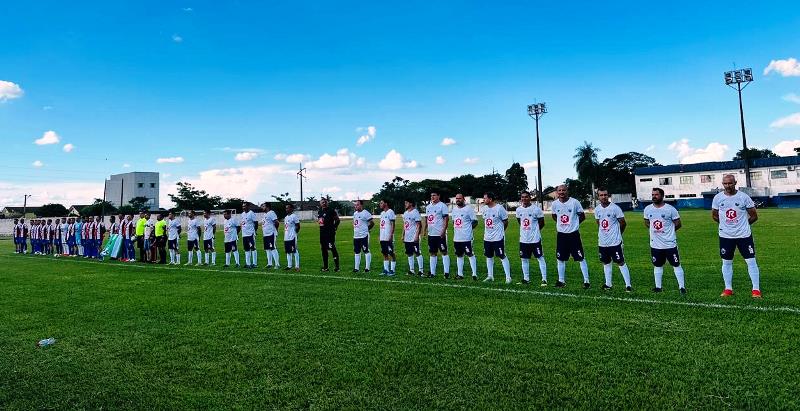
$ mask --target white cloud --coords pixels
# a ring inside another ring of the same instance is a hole
[[[800,76],[800,63],[797,59],[793,58],[790,58],[782,60],[772,60],[764,70],[762,74],[767,75],[773,71],[779,73],[782,77]]]
[[[477,157],[468,157],[463,160],[464,164],[468,164],[471,165],[476,164],[479,162],[479,158]]]
[[[456,144],[456,140],[450,137],[446,137],[441,141],[441,145],[444,146],[450,146]]]
[[[182,43],[183,41],[183,37],[179,36],[181,35],[173,34],[171,38],[172,38],[173,42],[178,43]]]
[[[60,142],[60,137],[55,131],[49,130],[44,133],[41,138],[35,140],[34,143],[37,145],[45,145],[56,144]]]
[[[783,117],[772,122],[770,125],[771,128],[781,128],[793,126],[800,126],[800,113],[795,113],[788,116]]]
[[[69,153],[73,151],[75,147],[73,144],[69,143],[67,143],[62,148],[64,152]]]
[[[656,146],[654,145],[649,145],[645,150],[645,152],[650,153],[648,152],[653,152],[656,148]]]
[[[404,168],[410,169],[417,168],[419,164],[414,160],[408,161],[404,161],[403,155],[392,148],[386,155],[378,164],[378,168],[384,170],[398,170]]]
[[[49,105],[46,105],[42,107],[42,110],[45,111],[49,111],[54,109],[54,107]]]
[[[193,8],[189,7],[185,7],[181,9],[185,12],[192,12],[193,10]]]
[[[24,92],[19,85],[9,81],[0,80],[0,102],[5,102],[3,101],[19,98],[23,96]]]
[[[156,161],[159,164],[175,164],[182,163],[184,162],[184,158],[179,156],[177,157],[158,158]]]
[[[240,152],[235,155],[235,160],[238,161],[249,161],[253,160],[258,157],[258,153],[252,152]]]
[[[220,150],[226,152],[231,152],[235,153],[244,152],[252,152],[260,154],[265,154],[267,151],[263,149],[259,148],[254,148],[250,147],[244,148],[224,147],[222,148],[215,148],[215,150]]]
[[[327,187],[323,187],[321,191],[323,195],[324,194],[329,194],[338,193],[342,191],[341,187],[337,186],[331,186]]]
[[[442,165],[446,163],[446,159],[442,156],[437,156],[435,160],[435,163],[438,165]]]
[[[345,148],[342,148],[333,155],[326,153],[320,156],[317,160],[311,161],[307,164],[307,168],[326,169],[331,169],[355,167],[363,167],[365,164],[365,160],[363,157],[359,157]]]
[[[529,161],[531,162],[522,163],[521,165],[525,170],[536,169],[538,164],[536,161]]]
[[[125,163],[121,166],[124,168],[130,168],[131,166],[130,164],[126,163]]]
[[[362,132],[366,132],[360,136],[356,143],[358,147],[364,144],[373,140],[376,136],[376,126],[368,126],[366,127],[358,127],[355,131]]]
[[[781,98],[785,101],[800,104],[800,95],[798,95],[794,93],[790,93],[786,95]]]
[[[669,150],[675,152],[676,156],[681,164],[688,164],[715,161],[720,161],[724,160],[729,149],[728,145],[723,144],[716,142],[709,143],[705,148],[694,148],[689,145],[689,139],[684,139],[671,143],[668,147]]]
[[[353,201],[361,199],[367,199],[371,198],[374,194],[373,192],[363,192],[349,191],[345,193],[344,194],[342,198],[342,199],[350,201]]]
[[[89,204],[96,198],[102,198],[103,192],[103,179],[97,181],[87,182],[61,181],[43,182],[28,182],[20,183],[0,180],[0,204],[9,205],[17,204],[22,205],[23,194],[33,195],[28,200],[28,206],[38,206],[49,203],[59,203],[68,207],[74,204]]]
[[[44,165],[42,161],[38,160],[35,160],[32,164],[33,167],[40,168]]]
[[[282,153],[279,153],[274,156],[274,158],[275,160],[282,161],[286,159],[287,157],[287,155]]]
[[[309,156],[302,154],[292,154],[286,156],[285,161],[288,163],[299,163],[303,162],[308,161],[309,157]]]
[[[800,139],[796,140],[790,140],[782,141],[775,145],[773,151],[780,156],[794,156],[799,155],[793,149],[800,146]]]

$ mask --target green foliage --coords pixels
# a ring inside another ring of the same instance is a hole
[[[135,197],[131,199],[128,203],[136,212],[147,209],[148,208],[147,203],[150,200],[146,197],[138,196],[140,197]]]
[[[203,190],[197,189],[187,182],[177,182],[177,194],[168,194],[175,205],[175,208],[181,210],[196,210],[219,209],[221,202],[221,197],[210,195]]]
[[[747,148],[747,156],[749,160],[764,158],[775,158],[779,156],[770,149]],[[734,160],[744,160],[745,151],[744,149],[739,149],[733,159]]]
[[[617,155],[611,158],[606,158],[603,162],[599,164],[599,171],[596,183],[596,188],[606,187],[610,193],[626,193],[635,194],[635,182],[634,169],[642,167],[648,167],[661,165],[656,162],[654,158],[644,154],[636,152],[630,152]]]
[[[42,217],[62,217],[67,216],[69,212],[67,208],[61,204],[52,203],[41,206],[37,212],[37,216]]]
[[[114,205],[107,201],[103,201],[102,199],[95,199],[93,204],[89,205],[80,210],[80,216],[90,216],[111,215],[117,213],[117,209]]]

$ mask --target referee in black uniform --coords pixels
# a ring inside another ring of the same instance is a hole
[[[327,199],[320,200],[320,208],[318,212],[318,221],[320,228],[320,242],[323,260],[323,265],[322,272],[329,272],[328,263],[328,251],[330,250],[332,254],[335,267],[333,271],[340,272],[339,255],[335,244],[336,231],[340,223],[340,219],[336,211],[329,208]]]

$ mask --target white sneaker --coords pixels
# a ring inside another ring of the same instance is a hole
[[[505,284],[510,284],[512,283],[512,279],[510,278],[506,278],[505,280]]]
[[[482,281],[485,282],[493,282],[494,280],[494,278],[492,277],[487,277],[487,278]]]

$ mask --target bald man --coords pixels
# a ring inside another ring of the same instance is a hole
[[[552,218],[556,222],[557,236],[556,250],[558,278],[556,287],[561,288],[566,287],[565,278],[566,264],[570,257],[579,264],[583,277],[583,289],[590,288],[588,264],[585,260],[585,256],[579,229],[581,224],[585,219],[585,213],[579,201],[570,197],[567,186],[563,184],[557,187],[557,200],[552,203]]]

